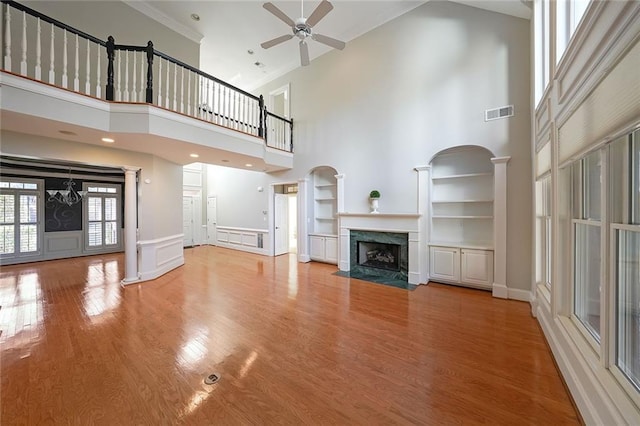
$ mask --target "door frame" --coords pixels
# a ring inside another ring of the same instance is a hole
[[[193,230],[193,246],[198,246],[203,244],[203,240],[202,209],[202,189],[183,189],[183,197],[191,197],[193,201],[193,210],[194,208],[193,219],[194,223]]]
[[[202,243],[204,244],[217,246],[217,196],[213,195],[214,196],[207,196],[206,203],[206,225],[205,223],[206,231],[206,242]],[[209,234],[210,230],[209,229],[209,200],[212,199],[216,200],[216,220],[212,227],[213,228],[211,238]]]
[[[274,106],[274,100],[275,96],[282,94],[286,95],[285,96],[285,100],[284,107],[285,111],[283,115],[287,120],[290,116],[290,84],[288,83],[280,87],[269,92],[267,100],[267,107],[268,111],[273,112]]]
[[[267,251],[269,256],[275,256],[275,187],[282,185],[296,185],[298,188],[298,192],[296,197],[297,201],[296,215],[297,217],[297,225],[298,247],[300,247],[301,229],[301,208],[300,185],[300,181],[284,181],[282,182],[277,182],[269,184],[268,204],[267,219],[269,236],[268,241],[269,246]]]

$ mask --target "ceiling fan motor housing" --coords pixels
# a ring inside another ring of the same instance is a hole
[[[293,32],[295,36],[297,36],[300,40],[304,40],[311,35],[311,27],[306,24],[306,18],[302,17],[296,20],[293,28]]]

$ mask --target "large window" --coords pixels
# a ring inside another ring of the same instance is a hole
[[[38,180],[6,178],[3,177],[0,183],[0,257],[9,258],[38,255],[41,251],[41,218],[42,214],[41,197],[42,182]]]
[[[536,223],[537,241],[538,250],[537,255],[538,272],[537,277],[538,284],[544,284],[550,291],[552,282],[551,273],[551,243],[551,176],[547,175],[536,182],[536,211],[537,219]]]
[[[87,250],[96,250],[116,247],[120,244],[121,212],[120,206],[121,200],[121,193],[119,185],[98,184],[85,183],[84,188],[87,192],[85,220],[85,243]]]
[[[550,40],[551,36],[550,25],[550,16],[549,16],[551,4],[550,0],[535,0],[534,13],[534,52],[535,82],[535,106],[539,103],[545,90],[549,83],[550,67],[549,69],[550,55]]]
[[[573,166],[573,182],[574,204],[573,208],[574,214],[574,285],[573,314],[598,343],[600,339],[601,274],[601,154],[599,150],[589,155]]]
[[[610,149],[611,166],[610,181],[612,216],[611,224],[612,240],[612,265],[616,295],[615,307],[616,325],[616,351],[615,364],[630,386],[635,387],[636,391],[640,390],[640,213],[637,209],[640,205],[640,129],[634,133],[613,143]]]
[[[572,36],[579,24],[591,0],[564,0],[555,2],[556,6],[556,62],[559,62]]]

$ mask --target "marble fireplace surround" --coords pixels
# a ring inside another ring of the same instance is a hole
[[[421,243],[420,220],[421,214],[380,214],[358,213],[339,213],[339,259],[338,264],[340,271],[348,272],[351,268],[350,250],[351,238],[351,230],[379,232],[402,233],[408,234],[408,271],[407,275],[408,283],[416,285],[421,282],[421,276],[426,276],[426,266],[420,261],[421,255],[420,247]],[[425,247],[427,242],[423,242]]]

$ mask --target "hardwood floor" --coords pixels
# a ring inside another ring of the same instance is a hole
[[[185,249],[185,265],[156,280],[123,288],[118,284],[123,275],[123,255],[108,255],[3,267],[0,273],[1,424],[277,424],[579,424],[579,419],[558,374],[539,327],[527,303],[492,298],[490,293],[432,283],[410,291],[333,275],[336,266],[316,263],[300,264],[288,255],[272,258],[213,247]],[[222,374],[216,385],[205,385],[202,380],[213,371]]]

